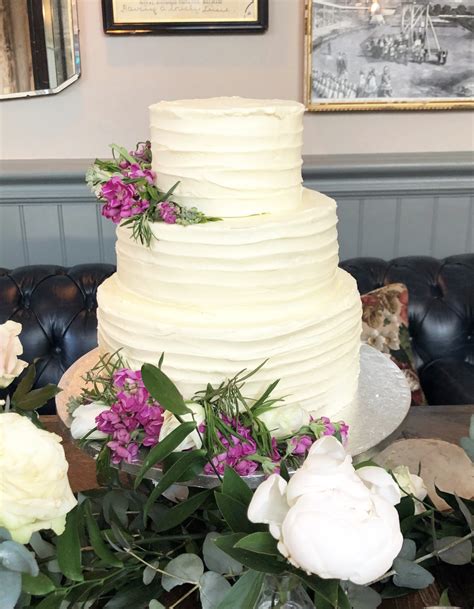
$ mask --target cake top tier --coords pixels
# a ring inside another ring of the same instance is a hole
[[[179,181],[174,197],[177,202],[190,207],[194,206],[208,215],[225,218],[291,210],[300,206],[302,193],[301,181],[301,161],[303,105],[295,101],[246,99],[237,97],[223,97],[206,99],[165,101],[150,106],[151,136],[154,169],[158,187],[166,192]]]
[[[301,103],[290,100],[282,100],[274,99],[268,100],[245,98],[233,96],[231,97],[219,97],[200,99],[192,99],[165,101],[161,101],[149,107],[150,112],[162,111],[166,111],[177,116],[194,116],[199,119],[204,114],[221,116],[275,115],[284,118],[289,115],[302,115],[304,111],[304,107]]]

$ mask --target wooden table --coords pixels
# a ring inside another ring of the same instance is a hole
[[[402,438],[436,438],[458,444],[461,437],[467,435],[471,416],[474,415],[474,404],[464,406],[432,406],[412,408],[396,437]],[[438,570],[436,583],[426,589],[402,598],[384,601],[379,609],[422,609],[426,606],[436,605],[443,589],[449,587],[451,601],[467,609],[474,607],[474,574],[470,566],[451,568],[447,565]],[[66,456],[70,465],[69,478],[74,492],[90,489],[97,486],[94,460],[72,443],[69,435],[56,415],[46,415],[41,418],[48,429],[63,436]],[[192,609],[194,604],[182,604],[183,609]]]

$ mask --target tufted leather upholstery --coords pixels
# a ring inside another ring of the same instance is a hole
[[[375,258],[354,258],[340,264],[356,278],[361,294],[393,282],[402,282],[408,286],[410,297],[409,309],[410,329],[422,384],[429,402],[433,404],[473,403],[474,397],[474,254],[449,257],[443,260],[426,257],[403,257],[388,262]],[[0,268],[0,324],[10,318],[23,324],[22,341],[24,348],[24,359],[30,362],[37,358],[38,375],[35,386],[58,381],[62,373],[80,356],[96,346],[96,291],[99,284],[114,272],[114,266],[103,264],[86,264],[68,268],[49,265],[38,265],[8,270]],[[53,410],[52,404],[44,412]]]
[[[461,404],[474,402],[474,254],[464,254],[449,257],[442,260],[419,256],[397,258],[388,262],[377,258],[354,258],[340,264],[357,279],[359,292],[363,293],[394,282],[401,282],[407,285],[409,293],[409,328],[421,382],[429,404]]]

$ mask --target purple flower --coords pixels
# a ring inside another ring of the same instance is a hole
[[[130,155],[135,158],[142,161],[151,162],[151,141],[146,142],[142,142],[138,144],[136,150],[130,151]]]
[[[123,445],[118,441],[114,440],[107,443],[107,446],[111,449],[112,453],[111,460],[113,464],[118,464],[125,460],[128,464],[137,461],[137,457],[139,449],[138,445],[135,443],[131,443],[127,445]]]
[[[342,421],[338,423],[339,428],[339,432],[341,436],[341,440],[344,446],[346,444],[348,439],[349,433],[349,425],[348,425]]]
[[[113,176],[102,186],[101,195],[106,201],[101,211],[102,215],[107,218],[118,224],[123,218],[127,218],[142,213],[149,207],[149,201],[140,198],[138,192],[133,184],[125,184],[121,176]]]
[[[161,217],[164,222],[170,224],[175,224],[177,219],[177,212],[175,206],[169,202],[165,201],[158,205],[158,209]]]
[[[309,449],[312,445],[314,440],[310,436],[304,435],[305,436],[296,437],[291,439],[291,443],[293,447],[292,454],[297,455],[305,455]]]
[[[155,179],[156,175],[152,170],[146,169],[142,169],[138,164],[134,164],[129,166],[128,173],[129,177],[135,179],[145,178],[149,184],[153,184]]]

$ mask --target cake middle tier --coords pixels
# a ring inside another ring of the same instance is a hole
[[[266,303],[270,304],[286,303],[311,297],[333,281],[338,263],[336,204],[333,200],[315,191],[305,190],[302,205],[292,213],[269,214],[233,219],[200,225],[184,226],[155,223],[152,228],[155,237],[148,248],[133,240],[129,229],[121,226],[117,231],[117,277],[120,286],[146,298],[179,306],[189,304],[208,309],[225,306],[256,306]]]
[[[246,382],[244,396],[255,399],[275,380],[281,379],[274,397],[284,396],[286,404],[298,403],[312,413],[331,416],[352,400],[357,389],[361,324],[361,302],[354,279],[343,270],[338,269],[330,286],[303,299],[285,303],[280,301],[252,307],[207,306],[207,300],[200,305],[183,302],[179,305],[147,299],[122,287],[114,274],[100,286],[98,294],[98,339],[101,352],[111,354],[118,350],[131,367],[137,369],[145,362],[156,364],[164,352],[163,370],[175,383],[185,398],[189,399],[208,384],[218,385],[244,369],[251,371],[267,360],[266,364]]]

